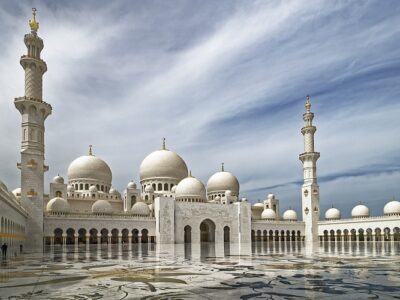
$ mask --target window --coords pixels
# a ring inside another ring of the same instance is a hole
[[[56,197],[62,197],[62,192],[60,191],[56,191],[56,194],[55,192]]]
[[[88,190],[89,188],[89,184],[85,184],[85,190]]]
[[[104,185],[101,185],[101,191],[105,192],[104,191]]]
[[[80,186],[80,190],[83,190],[83,184],[81,182]]]
[[[160,182],[158,185],[158,191],[161,191],[162,189],[162,185]]]
[[[169,189],[168,190],[168,185],[166,182],[164,185],[164,191],[168,191]]]

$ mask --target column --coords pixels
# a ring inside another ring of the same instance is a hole
[[[79,237],[78,233],[77,235],[76,233],[74,236],[74,248],[76,252],[78,251]]]
[[[86,234],[85,237],[86,252],[87,251],[89,251],[90,247],[90,234]]]
[[[118,235],[118,251],[121,252],[122,246],[122,235]]]
[[[132,249],[132,236],[130,233],[128,236],[128,250],[131,251]]]
[[[62,234],[62,242],[63,246],[62,244],[63,250],[66,250],[66,245],[67,235],[66,234]]]
[[[54,236],[51,236],[50,239],[50,251],[53,252],[54,252]]]

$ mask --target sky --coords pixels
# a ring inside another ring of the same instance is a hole
[[[113,171],[113,185],[121,192],[130,180],[139,181],[139,165],[149,153],[160,148],[162,137],[166,138],[167,148],[178,153],[186,162],[193,175],[206,183],[209,177],[220,169],[220,162],[240,180],[241,196],[254,203],[273,193],[280,199],[281,212],[291,207],[301,213],[302,165],[297,156],[303,152],[302,117],[306,95],[310,95],[317,128],[315,139],[316,150],[322,154],[318,162],[318,177],[321,194],[321,212],[333,205],[341,210],[344,217],[348,217],[352,207],[361,202],[369,207],[372,215],[381,215],[385,203],[400,195],[400,1],[186,1],[0,1],[0,137],[0,179],[11,189],[18,187],[20,178],[16,165],[20,158],[20,116],[12,100],[24,94],[24,73],[19,63],[20,56],[27,52],[22,37],[29,32],[28,21],[31,17],[31,7],[37,7],[38,33],[45,45],[42,55],[48,66],[43,89],[44,100],[52,105],[53,113],[46,121],[46,162],[51,168],[46,174],[46,191],[51,180],[58,173],[66,178],[68,165],[76,158],[87,153],[89,144],[93,145],[94,154],[107,162]]]

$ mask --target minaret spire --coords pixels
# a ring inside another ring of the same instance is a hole
[[[303,172],[304,182],[302,188],[302,197],[303,219],[305,223],[305,238],[306,242],[314,242],[318,240],[318,225],[320,205],[319,202],[319,187],[317,181],[317,168],[316,163],[320,156],[320,152],[315,152],[314,147],[314,135],[316,131],[316,127],[312,123],[314,115],[311,111],[311,105],[310,96],[307,95],[305,105],[306,112],[303,114],[304,126],[301,130],[304,140],[304,152],[298,156],[303,164]]]
[[[39,24],[36,19],[36,9],[33,7],[32,12],[33,16],[29,23],[31,29],[30,33],[25,34],[24,41],[27,48],[27,53],[21,57],[20,63],[25,72],[25,94],[23,97],[15,98],[14,103],[22,118],[21,126],[22,130],[21,147],[21,162],[16,165],[21,171],[21,204],[28,213],[26,228],[26,244],[24,248],[32,252],[42,252],[43,248],[43,206],[44,184],[44,172],[48,170],[48,166],[44,164],[45,155],[44,139],[45,128],[44,124],[46,119],[52,112],[52,106],[43,101],[42,88],[42,79],[43,75],[47,70],[47,66],[40,56],[43,46],[43,41],[37,34]]]
[[[91,156],[93,156],[93,152],[92,147],[94,146],[90,145],[89,146],[88,155]]]
[[[162,139],[162,148],[160,149],[165,150],[166,150],[166,140],[164,136]]]
[[[221,171],[224,172],[224,163],[222,161],[221,166]]]

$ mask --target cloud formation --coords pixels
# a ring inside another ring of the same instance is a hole
[[[298,156],[303,147],[301,132],[305,95],[311,94],[316,127],[316,149],[322,153],[318,164],[322,211],[334,204],[347,217],[352,206],[361,201],[370,206],[372,214],[381,214],[384,203],[394,196],[400,199],[400,140],[398,136],[400,125],[400,54],[398,50],[400,37],[400,7],[396,1],[340,2],[302,1],[218,1],[214,3],[199,1],[117,1],[73,1],[63,2],[45,1],[36,4],[40,25],[39,34],[44,40],[45,46],[42,55],[49,69],[44,78],[44,99],[53,105],[53,114],[46,122],[46,159],[51,169],[46,175],[47,181],[58,173],[65,176],[68,165],[73,159],[85,153],[89,144],[93,144],[95,153],[107,161],[113,171],[113,184],[121,191],[130,179],[138,180],[139,165],[146,155],[160,146],[162,137],[167,137],[167,146],[181,155],[197,177],[204,182],[218,169],[221,162],[240,179],[242,195],[254,202],[273,191],[281,201],[281,208],[293,207],[300,212],[302,169]],[[1,49],[0,63],[4,71],[0,75],[0,89],[1,179],[11,188],[19,186],[19,175],[14,163],[19,161],[20,116],[13,106],[13,98],[23,94],[23,71],[19,65],[19,58],[25,51],[23,36],[28,30],[27,24],[31,7],[22,2],[2,1],[0,11]]]

